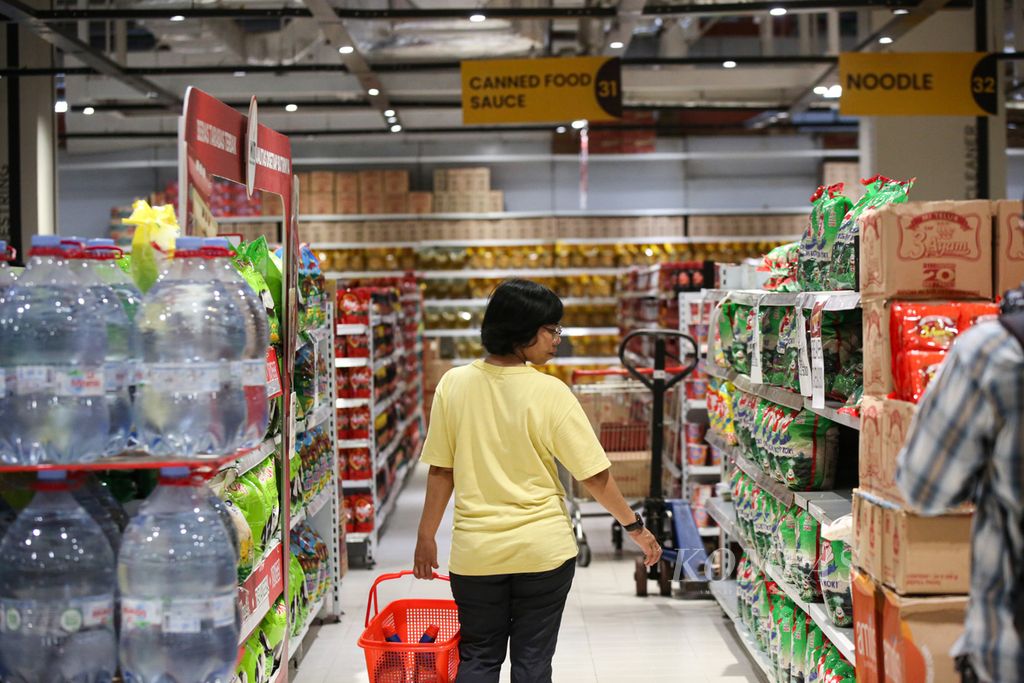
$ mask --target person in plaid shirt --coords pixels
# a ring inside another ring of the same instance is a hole
[[[925,515],[940,514],[969,501],[976,506],[973,522],[971,590],[964,632],[953,648],[964,683],[1024,681],[1024,651],[1015,618],[1021,613],[1020,579],[1024,544],[1021,521],[1024,514],[1024,351],[1019,341],[999,322],[985,322],[965,332],[956,341],[937,375],[924,394],[898,462],[897,482],[912,508]]]

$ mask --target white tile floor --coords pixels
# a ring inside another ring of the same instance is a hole
[[[564,615],[554,665],[554,683],[630,683],[635,682],[712,683],[762,680],[729,629],[728,620],[713,600],[688,601],[658,597],[636,598],[632,576],[633,554],[616,559],[612,549],[608,519],[587,520],[587,535],[595,554],[591,566],[578,569]],[[368,681],[363,656],[356,643],[362,631],[368,589],[377,574],[410,568],[425,482],[425,470],[421,466],[402,493],[378,551],[378,565],[371,571],[354,567],[343,580],[341,594],[344,613],[340,624],[325,625],[318,632],[292,681],[296,683],[364,683]],[[381,603],[408,596],[446,597],[446,584],[421,582],[410,578],[384,584],[380,590]],[[438,536],[440,559],[448,556],[448,541],[443,530]],[[510,680],[507,661],[501,683]],[[450,528],[450,510],[442,529]]]

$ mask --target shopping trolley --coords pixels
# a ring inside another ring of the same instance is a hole
[[[357,643],[364,651],[370,683],[452,683],[456,678],[459,662],[460,627],[456,603],[452,600],[434,599],[405,599],[392,602],[381,611],[378,606],[377,587],[383,582],[413,575],[412,570],[380,575],[370,589],[364,624],[365,630]],[[423,635],[436,626],[437,632],[433,642],[421,643]],[[434,578],[449,582],[449,577],[434,572]],[[400,642],[388,640],[388,633],[392,633]]]

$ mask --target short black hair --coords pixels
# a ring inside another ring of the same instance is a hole
[[[501,283],[492,293],[485,311],[481,328],[482,344],[488,352],[495,355],[508,355],[530,344],[542,326],[559,324],[563,315],[563,304],[559,297],[550,289],[538,283],[522,279],[512,279]]]

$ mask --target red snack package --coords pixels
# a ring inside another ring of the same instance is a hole
[[[351,288],[338,293],[338,312],[341,324],[368,324],[370,309],[370,292],[364,288]]]
[[[338,478],[344,481],[350,479],[347,468],[348,468],[347,461],[347,453],[345,449],[338,449],[338,463],[337,467],[338,469],[337,474]]]
[[[351,396],[355,398],[369,398],[371,391],[372,371],[370,367],[357,367],[350,370],[349,377]]]
[[[933,380],[946,356],[944,352],[909,351],[901,356],[901,374],[896,377],[902,378],[901,386],[896,387],[901,399],[915,403],[919,401],[929,384]]]
[[[352,398],[352,388],[349,375],[349,368],[338,368],[336,371],[336,390],[339,397],[344,398]]]
[[[960,332],[960,312],[959,305],[955,303],[945,303],[893,302],[891,312],[891,341],[894,357],[902,352],[919,351],[948,350]]]
[[[355,528],[354,505],[356,496],[348,495],[350,496],[344,496],[342,503],[342,511],[347,533],[351,533],[355,532]]]
[[[354,518],[354,530],[357,532],[372,532],[374,527],[374,505],[372,497],[364,494],[353,496],[353,506],[352,510]]]
[[[361,358],[369,357],[370,349],[368,336],[364,334],[358,334],[347,336],[347,347],[346,352],[348,357]]]
[[[367,407],[360,407],[358,408],[350,409],[348,417],[349,423],[349,438],[358,439],[369,438],[369,432],[371,421],[369,411]]]
[[[347,409],[338,409],[336,412],[337,436],[339,440],[344,440],[352,438],[350,435],[350,427]]]
[[[979,323],[996,320],[1000,313],[998,304],[990,302],[966,302],[960,304],[960,328],[963,331]]]
[[[351,449],[347,451],[347,471],[349,480],[363,480],[371,478],[372,474],[372,464],[369,449]]]
[[[705,443],[705,436],[708,428],[708,424],[696,423],[686,423],[685,428],[685,443],[688,445],[700,445]]]

